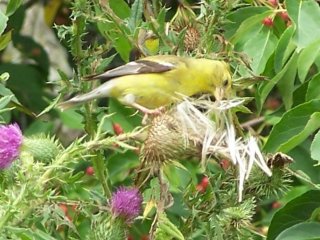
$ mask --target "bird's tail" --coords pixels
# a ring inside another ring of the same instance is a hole
[[[80,104],[87,102],[91,100],[100,98],[104,97],[108,97],[110,96],[110,92],[113,86],[114,86],[114,82],[112,81],[108,81],[110,82],[106,82],[98,87],[87,93],[86,93],[79,95],[76,96],[67,101],[58,104],[58,106],[62,111],[73,107]]]

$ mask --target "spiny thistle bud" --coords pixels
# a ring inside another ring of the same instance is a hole
[[[91,229],[88,240],[89,239],[104,239],[121,240],[126,239],[126,230],[127,226],[123,222],[121,219],[113,219],[111,215],[109,215],[104,212],[100,212],[100,213],[94,216],[92,220]]]
[[[113,215],[113,216],[122,218],[123,219],[128,223],[132,222],[134,218],[136,218],[139,214],[141,210],[142,201],[142,197],[138,190],[139,189],[134,188],[128,189],[130,188],[121,187],[112,195],[111,202],[111,211]]]
[[[224,234],[223,239],[250,239],[251,234],[250,231],[247,231],[247,227],[249,224],[254,214],[256,205],[255,204],[255,200],[252,198],[244,201],[240,204],[226,208],[225,207],[217,217],[219,220],[220,229],[224,229]],[[209,220],[211,225],[212,223],[212,227],[215,227],[216,221],[212,222],[213,218]]]
[[[28,138],[24,138],[23,145],[23,150],[29,153],[33,156],[36,161],[38,161],[46,163],[50,163],[57,155],[59,151],[59,146],[58,142],[53,139],[55,138],[51,138],[43,135],[38,135],[40,136],[35,136]]]
[[[171,160],[182,159],[195,155],[199,155],[200,149],[197,145],[196,141],[190,141],[191,136],[186,137],[181,123],[173,116],[167,113],[164,113],[154,118],[152,122],[148,131],[148,136],[144,143],[140,153],[141,162],[141,166],[139,171],[143,172],[148,171],[148,175],[152,175],[160,169],[162,165]],[[136,185],[140,186],[140,185],[146,177],[139,173],[136,180]]]
[[[165,114],[159,116],[154,119],[150,127],[148,136],[145,142],[144,147],[142,151],[143,156],[149,161],[158,164],[160,164],[168,160],[179,156],[181,152],[185,149],[185,145],[184,140],[181,136],[182,129],[180,127],[177,121],[169,115]]]
[[[9,125],[4,125],[0,126],[0,169],[3,169],[7,167],[19,156],[20,152],[20,147],[22,143],[22,134],[20,129],[18,125],[16,124],[13,124]]]
[[[186,51],[190,52],[196,49],[198,46],[200,39],[200,34],[198,30],[196,28],[192,27],[188,27],[185,34],[184,39],[184,46],[186,50]]]
[[[267,165],[271,168],[272,172],[272,178],[268,177],[263,174],[255,167],[253,169],[253,173],[251,178],[249,178],[248,185],[246,190],[248,193],[253,192],[257,193],[261,197],[275,197],[273,196],[280,197],[284,193],[288,191],[290,187],[290,183],[292,182],[292,175],[288,169],[288,165],[293,162],[293,159],[289,156],[282,153],[276,153],[267,160]]]

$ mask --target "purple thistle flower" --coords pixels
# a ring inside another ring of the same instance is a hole
[[[131,221],[138,216],[141,210],[142,201],[142,197],[137,188],[130,188],[120,187],[113,195],[111,199],[111,210],[114,216],[122,218],[128,222],[132,222]]]
[[[0,128],[0,169],[3,169],[9,166],[19,155],[20,151],[20,147],[22,143],[22,134],[20,128],[15,122],[14,124],[6,125],[1,125]]]

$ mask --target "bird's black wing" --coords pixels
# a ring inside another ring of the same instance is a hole
[[[145,59],[143,59],[132,62],[126,64],[97,75],[87,77],[88,80],[94,79],[98,79],[107,80],[113,78],[127,75],[131,75],[147,73],[158,73],[165,72],[171,70],[175,68],[175,64],[173,63],[168,62],[164,61],[159,62]]]

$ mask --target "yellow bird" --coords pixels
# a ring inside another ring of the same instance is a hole
[[[116,98],[124,104],[134,107],[147,114],[151,114],[159,112],[159,108],[180,100],[182,95],[189,96],[201,93],[210,93],[220,100],[229,94],[231,90],[231,77],[228,64],[222,61],[213,60],[201,58],[200,59],[170,55],[159,55],[148,57],[129,63],[90,78],[95,79],[109,80],[91,91],[74,97],[67,101],[59,104],[60,109],[67,109],[75,105],[99,98],[106,97]]]

